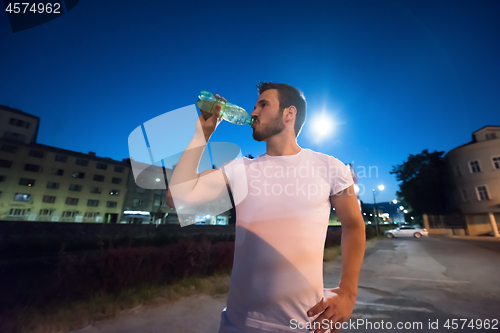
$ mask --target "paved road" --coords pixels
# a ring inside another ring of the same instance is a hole
[[[351,319],[352,325],[341,332],[444,332],[448,331],[463,332],[491,332],[500,331],[500,252],[500,242],[467,240],[442,237],[431,237],[422,239],[384,239],[367,249],[360,279],[360,285],[357,303]],[[220,310],[224,307],[225,297],[215,298],[203,295],[183,299],[178,302],[154,308],[140,308],[129,311],[116,318],[104,321],[75,332],[83,333],[174,332],[217,332]],[[338,285],[341,263],[339,259],[325,264],[324,271],[325,288]],[[483,324],[485,319],[497,320],[496,330],[479,330],[477,325]],[[397,325],[406,325],[407,329],[397,329]],[[447,320],[450,327],[445,328]],[[474,329],[470,327],[471,319]]]

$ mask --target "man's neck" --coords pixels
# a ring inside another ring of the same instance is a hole
[[[266,143],[266,154],[270,156],[280,156],[295,155],[301,151],[301,147],[297,143],[295,137],[291,137],[285,138],[275,136],[271,138]]]

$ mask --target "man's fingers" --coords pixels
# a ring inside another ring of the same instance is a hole
[[[308,310],[307,314],[309,317],[313,317],[315,315],[320,313],[324,311],[326,307],[325,304],[325,298],[323,297],[317,304],[310,309]]]

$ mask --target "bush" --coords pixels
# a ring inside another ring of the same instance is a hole
[[[61,253],[54,276],[46,292],[41,297],[40,302],[47,299],[72,300],[87,298],[102,292],[116,294],[129,288],[144,285],[155,285],[168,284],[177,280],[193,276],[203,276],[210,275],[219,270],[226,270],[232,267],[234,243],[224,242],[213,244],[205,237],[182,239],[177,243],[162,247],[122,248],[113,248],[85,255],[69,255],[64,252]]]

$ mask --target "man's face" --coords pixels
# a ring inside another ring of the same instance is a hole
[[[253,138],[257,141],[265,141],[270,137],[283,131],[285,127],[282,117],[282,112],[279,111],[279,106],[278,91],[275,89],[270,89],[261,93],[254,107],[254,111],[250,115],[256,117],[252,126],[253,130]]]

